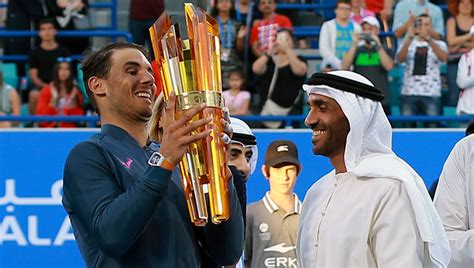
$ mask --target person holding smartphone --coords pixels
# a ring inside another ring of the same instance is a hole
[[[307,66],[306,60],[302,56],[298,56],[294,50],[295,42],[293,34],[290,29],[282,28],[278,30],[275,40],[271,45],[269,50],[258,58],[252,65],[252,70],[256,76],[257,82],[257,87],[260,99],[259,107],[262,107],[260,115],[286,115],[292,112],[301,114],[300,89],[306,78]],[[280,128],[281,122],[273,122],[264,122],[262,127],[273,128]]]
[[[447,61],[447,46],[445,42],[440,40],[435,40],[431,34],[432,30],[432,21],[430,16],[426,14],[422,14],[415,19],[413,25],[408,31],[408,35],[403,44],[399,49],[397,55],[397,62],[406,64],[403,85],[401,93],[401,111],[402,115],[441,115],[441,88],[440,65]],[[426,126],[436,127],[437,123],[430,122]],[[414,127],[411,123],[409,126]]]

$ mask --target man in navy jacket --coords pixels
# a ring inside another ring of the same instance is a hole
[[[147,51],[142,47],[134,44],[114,43],[88,55],[82,65],[86,90],[92,104],[100,114],[102,126],[100,133],[75,146],[69,154],[64,170],[63,203],[70,217],[75,236],[82,255],[88,267],[198,267],[200,263],[200,250],[219,265],[229,265],[237,262],[243,249],[244,231],[241,209],[233,183],[229,183],[230,205],[231,215],[229,221],[216,225],[211,223],[203,227],[195,227],[190,220],[180,176],[175,167],[186,151],[189,144],[210,135],[208,129],[195,135],[187,134],[210,122],[208,118],[187,124],[192,117],[204,109],[204,105],[190,109],[178,120],[174,119],[176,96],[171,96],[161,120],[163,135],[161,144],[151,141],[145,128],[152,113],[152,104],[156,89]],[[232,174],[228,169],[228,180]]]

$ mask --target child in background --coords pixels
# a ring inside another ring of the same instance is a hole
[[[229,75],[229,86],[230,86],[229,90],[224,91],[223,94],[225,102],[225,106],[229,109],[231,115],[246,115],[248,112],[251,97],[249,91],[242,90],[244,83],[244,77],[242,71],[232,71]]]
[[[58,62],[55,64],[53,72],[53,81],[41,89],[36,112],[37,115],[83,115],[84,111],[82,107],[83,103],[83,97],[79,89],[74,82],[74,77],[72,73],[70,61],[65,60],[63,61],[58,58]],[[72,122],[42,122],[38,124],[41,127],[77,127],[78,125]]]

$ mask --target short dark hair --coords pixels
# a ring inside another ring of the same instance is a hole
[[[58,27],[57,26],[56,21],[52,18],[46,17],[48,18],[44,18],[39,21],[38,28],[40,29],[42,25],[46,24],[50,24],[54,26],[53,27],[57,30]]]
[[[339,4],[347,4],[351,6],[352,8],[352,4],[351,0],[337,0],[336,3],[335,8],[337,8]]]
[[[421,14],[417,17],[421,18],[425,17],[426,18],[430,18],[430,19],[432,18],[428,15],[430,14],[424,13]]]
[[[136,49],[140,51],[150,62],[151,60],[148,51],[145,47],[137,44],[132,43],[120,42],[115,42],[104,46],[97,51],[91,51],[87,52],[81,64],[81,68],[83,73],[83,79],[86,91],[92,106],[99,114],[99,110],[94,96],[88,85],[88,81],[91,77],[95,76],[99,78],[107,78],[109,74],[112,65],[111,60],[113,53],[117,50],[128,48]]]
[[[292,39],[293,45],[294,46],[296,46],[297,42],[297,41],[293,32],[292,29],[283,27],[282,27],[277,30],[277,34],[282,32],[286,32],[290,37],[291,41]]]
[[[468,125],[465,131],[465,136],[467,136],[473,134],[474,134],[474,120],[471,120],[468,124]]]

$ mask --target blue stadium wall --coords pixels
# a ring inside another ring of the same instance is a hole
[[[17,267],[80,267],[84,266],[74,240],[69,221],[61,204],[63,167],[65,158],[72,147],[92,134],[94,130],[51,131],[37,130],[26,131],[16,130],[0,131],[0,268]],[[428,186],[438,177],[444,162],[453,146],[463,135],[462,130],[425,131],[424,130],[395,132],[393,138],[394,151],[414,167],[423,178]],[[315,157],[311,151],[311,135],[308,130],[274,132],[256,131],[259,148],[259,163],[255,172],[248,182],[248,202],[258,201],[268,189],[268,183],[261,174],[260,167],[263,161],[266,148],[271,141],[278,139],[290,139],[297,144],[303,168],[298,180],[295,191],[302,199],[308,188],[320,177],[331,170],[328,160],[323,157]]]

